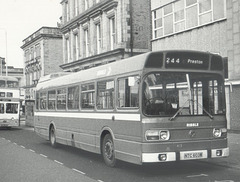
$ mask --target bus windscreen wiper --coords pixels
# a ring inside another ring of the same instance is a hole
[[[212,115],[203,107],[204,106],[199,103],[197,102],[196,101],[197,105],[201,106],[201,107],[206,114],[212,119],[214,118],[213,115]],[[194,101],[193,100],[193,102],[194,102]]]
[[[175,118],[184,108],[184,107],[186,104],[187,103],[190,101],[193,101],[189,99],[183,104],[183,106],[179,108],[175,114],[171,117],[169,119],[171,122],[174,118],[175,120]]]
[[[179,108],[177,112],[170,118],[169,119],[171,122],[174,118],[175,119],[176,116],[183,110],[185,105],[187,105],[185,104],[189,102],[189,101],[194,103],[194,101],[189,99],[183,104],[183,106]],[[201,104],[197,102],[197,105],[201,106],[201,107],[206,114],[212,119],[214,118]]]

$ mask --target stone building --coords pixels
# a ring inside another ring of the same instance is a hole
[[[102,64],[115,61],[145,52],[149,51],[151,26],[150,25],[150,4],[149,0],[61,0],[62,10],[62,16],[61,29],[63,36],[63,63],[60,67],[65,71],[75,72],[77,71]]]
[[[50,73],[62,71],[59,65],[62,64],[62,35],[59,28],[51,27],[43,27],[38,30],[23,40],[23,44],[21,47],[24,52],[24,65],[25,83],[26,95],[26,99],[34,99],[34,89],[40,77],[50,74]]]
[[[62,35],[59,28],[53,27],[41,27],[41,28],[23,40],[23,44],[21,47],[24,52],[24,72],[25,82],[24,86],[25,92],[25,108],[26,124],[30,126],[33,126],[34,100],[35,100],[35,88],[37,84],[40,77],[47,75],[51,73],[63,71],[59,66],[63,62],[62,45]]]
[[[239,0],[160,0],[151,0],[151,4],[152,34],[151,38],[153,51],[167,49],[186,49],[207,51],[220,54],[226,61],[226,90],[227,112],[228,128],[234,130],[240,130],[240,82],[240,4]]]

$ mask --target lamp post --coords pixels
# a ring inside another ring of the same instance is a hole
[[[1,31],[2,29],[5,33],[5,47],[6,45],[5,52],[6,50],[5,55],[6,53],[5,57],[6,69],[6,76],[8,76],[8,72],[7,59],[7,32],[5,28],[0,28]]]

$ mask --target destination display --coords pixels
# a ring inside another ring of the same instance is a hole
[[[208,69],[209,65],[209,55],[207,54],[196,53],[186,52],[187,53],[181,52],[170,52],[166,54],[165,61],[165,66],[166,68],[170,68],[189,69]]]

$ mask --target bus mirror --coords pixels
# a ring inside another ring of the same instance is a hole
[[[130,86],[130,87],[135,85],[135,77],[128,77],[128,86]]]

